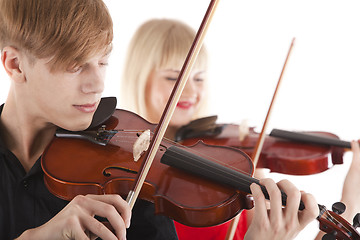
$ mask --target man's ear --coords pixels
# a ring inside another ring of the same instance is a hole
[[[5,46],[2,51],[1,60],[5,70],[10,77],[18,83],[23,82],[26,80],[24,73],[22,69],[21,64],[24,59],[23,55],[20,52],[20,51],[15,48],[10,46]]]

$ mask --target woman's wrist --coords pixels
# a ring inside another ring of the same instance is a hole
[[[349,222],[352,223],[353,218],[357,212],[356,213],[356,208],[354,204],[354,203],[343,198],[342,197],[341,202],[344,203],[346,208],[345,209],[344,214],[343,212],[340,216]]]

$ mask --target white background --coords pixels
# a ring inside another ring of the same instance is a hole
[[[292,38],[296,36],[296,41],[270,121],[268,132],[273,128],[292,130],[306,130],[325,131],[334,133],[344,140],[360,139],[359,129],[360,117],[359,111],[360,47],[360,18],[358,1],[354,0],[254,0],[250,1],[240,0],[222,0],[219,4],[205,40],[210,54],[211,66],[209,71],[211,91],[211,113],[219,116],[220,123],[239,123],[244,119],[248,119],[251,126],[258,126],[260,131]],[[134,0],[128,1],[106,0],[113,18],[115,35],[114,48],[109,65],[104,96],[119,96],[120,80],[125,53],[130,38],[137,27],[143,22],[151,18],[174,18],[182,20],[197,30],[210,0]],[[351,153],[346,153],[345,164],[336,166],[326,172],[310,176],[292,176],[272,173],[268,175],[277,181],[284,178],[290,179],[301,189],[312,193],[320,203],[330,207],[332,203],[340,199],[343,180],[351,161]],[[0,103],[5,101],[9,85],[8,77],[1,68],[0,75]],[[315,220],[296,239],[311,239],[316,235],[318,224]]]

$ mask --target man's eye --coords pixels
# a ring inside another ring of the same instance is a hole
[[[67,71],[71,73],[75,73],[81,71],[82,67],[83,66],[77,66],[72,68],[71,68],[67,70]]]
[[[176,81],[177,79],[177,77],[173,78],[175,77],[166,77],[167,80],[172,81]]]

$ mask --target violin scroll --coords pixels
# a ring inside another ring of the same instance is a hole
[[[360,240],[360,235],[356,229],[360,224],[360,214],[358,213],[354,218],[354,224],[352,225],[340,216],[338,214],[345,212],[345,206],[342,202],[338,202],[333,204],[332,211],[327,210],[324,205],[319,205],[320,213],[317,219],[319,222],[319,229],[326,233],[321,240]]]
[[[353,220],[353,224],[354,228],[356,228],[360,226],[360,213],[358,213],[354,216]]]

